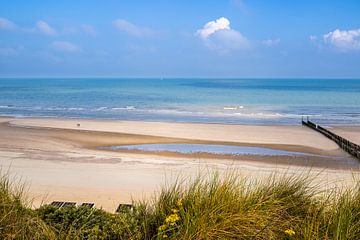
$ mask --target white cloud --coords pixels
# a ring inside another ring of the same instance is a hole
[[[16,24],[9,20],[5,18],[0,18],[0,29],[9,30],[17,29],[16,28]]]
[[[221,52],[227,52],[231,50],[235,50],[244,49],[248,48],[250,44],[246,37],[243,36],[240,32],[235,30],[230,27],[230,22],[226,17],[222,17],[214,21],[211,21],[207,23],[200,29],[196,31],[195,35],[200,37],[206,46],[211,49],[217,50]]]
[[[310,41],[316,41],[317,40],[317,36],[313,35],[310,35],[309,37]]]
[[[36,23],[36,27],[42,34],[49,35],[56,35],[57,33],[55,29],[49,26],[49,24],[44,21],[39,21]]]
[[[56,51],[67,52],[76,52],[80,50],[80,48],[76,45],[70,42],[64,41],[54,41],[51,45],[53,49],[58,50]]]
[[[326,44],[333,46],[341,50],[347,51],[348,50],[360,50],[360,29],[346,30],[342,30],[336,29],[336,30],[323,35],[323,39]]]
[[[196,34],[200,36],[201,38],[206,39],[216,32],[217,31],[227,29],[225,30],[230,30],[230,22],[227,18],[223,17],[222,17],[218,19],[217,20],[206,23],[202,29],[197,30]]]
[[[280,43],[280,39],[278,38],[276,39],[268,39],[261,41],[262,44],[268,47],[274,46],[279,44]]]
[[[121,31],[133,36],[137,37],[141,37],[153,35],[153,31],[151,29],[139,26],[136,25],[126,20],[122,19],[118,19],[113,22],[113,23],[116,28]]]

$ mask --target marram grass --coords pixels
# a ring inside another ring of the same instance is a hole
[[[6,175],[0,178],[0,239],[278,239],[347,239],[356,240],[360,239],[360,188],[358,183],[353,189],[335,190],[328,192],[320,192],[307,175],[297,176],[274,175],[261,181],[247,179],[238,174],[231,174],[221,177],[216,174],[210,176],[202,176],[190,182],[180,181],[164,188],[152,201],[134,202],[134,211],[127,211],[117,214],[107,213],[99,209],[90,209],[82,207],[71,207],[58,209],[50,206],[44,206],[35,210],[30,209],[23,194],[22,187],[11,183]]]
[[[7,174],[0,175],[0,239],[57,239],[53,231],[29,208],[25,198],[23,185],[19,183],[11,182]]]

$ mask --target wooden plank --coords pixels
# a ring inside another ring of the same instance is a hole
[[[133,205],[131,204],[119,204],[119,205],[116,210],[115,212],[118,213],[129,210],[132,210],[133,209]]]
[[[64,205],[65,202],[59,201],[54,201],[49,205],[54,206],[60,208]]]
[[[82,203],[81,206],[84,207],[92,208],[96,205],[93,203]]]
[[[76,202],[66,202],[60,207],[65,207],[76,206]]]

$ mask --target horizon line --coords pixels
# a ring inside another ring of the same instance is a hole
[[[307,76],[303,77],[289,76],[283,76],[279,77],[275,76],[268,77],[264,76],[257,76],[259,77],[253,76],[165,76],[109,76],[72,76],[68,75],[64,76],[46,76],[42,75],[38,76],[30,76],[32,75],[26,76],[1,76],[0,74],[0,79],[4,79],[22,78],[24,79],[29,78],[49,78],[56,79],[60,78],[71,79],[92,78],[92,79],[96,78],[117,79],[115,78],[122,79],[165,79],[191,79],[189,78],[196,79],[217,79],[221,78],[228,79],[281,79],[279,80],[286,79],[307,79],[340,80],[340,79],[347,80],[360,80],[360,76],[358,77],[325,77]]]

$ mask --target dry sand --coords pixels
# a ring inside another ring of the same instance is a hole
[[[327,187],[352,183],[353,172],[358,170],[358,162],[354,159],[343,161],[349,157],[332,142],[320,134],[301,126],[255,126],[212,124],[172,123],[129,121],[107,121],[76,119],[26,119],[0,118],[0,163],[4,172],[7,168],[13,176],[20,177],[29,184],[29,196],[34,198],[34,205],[39,206],[42,201],[63,200],[81,202],[93,202],[109,211],[114,211],[118,203],[128,203],[133,199],[138,200],[152,196],[163,184],[172,182],[180,175],[184,177],[194,177],[200,172],[204,173],[216,170],[223,172],[235,169],[248,176],[263,177],[275,172],[283,172],[300,174],[311,170],[313,174],[317,174],[317,181],[324,181]],[[215,143],[251,146],[264,146],[277,149],[294,150],[319,154],[325,156],[281,159],[277,158],[254,156],[242,156],[235,158],[224,156],[192,155],[188,156],[160,153],[138,153],[100,150],[96,147],[104,146],[145,143],[179,143]]]
[[[360,126],[335,126],[328,129],[336,134],[343,137],[356,144],[360,145]]]

